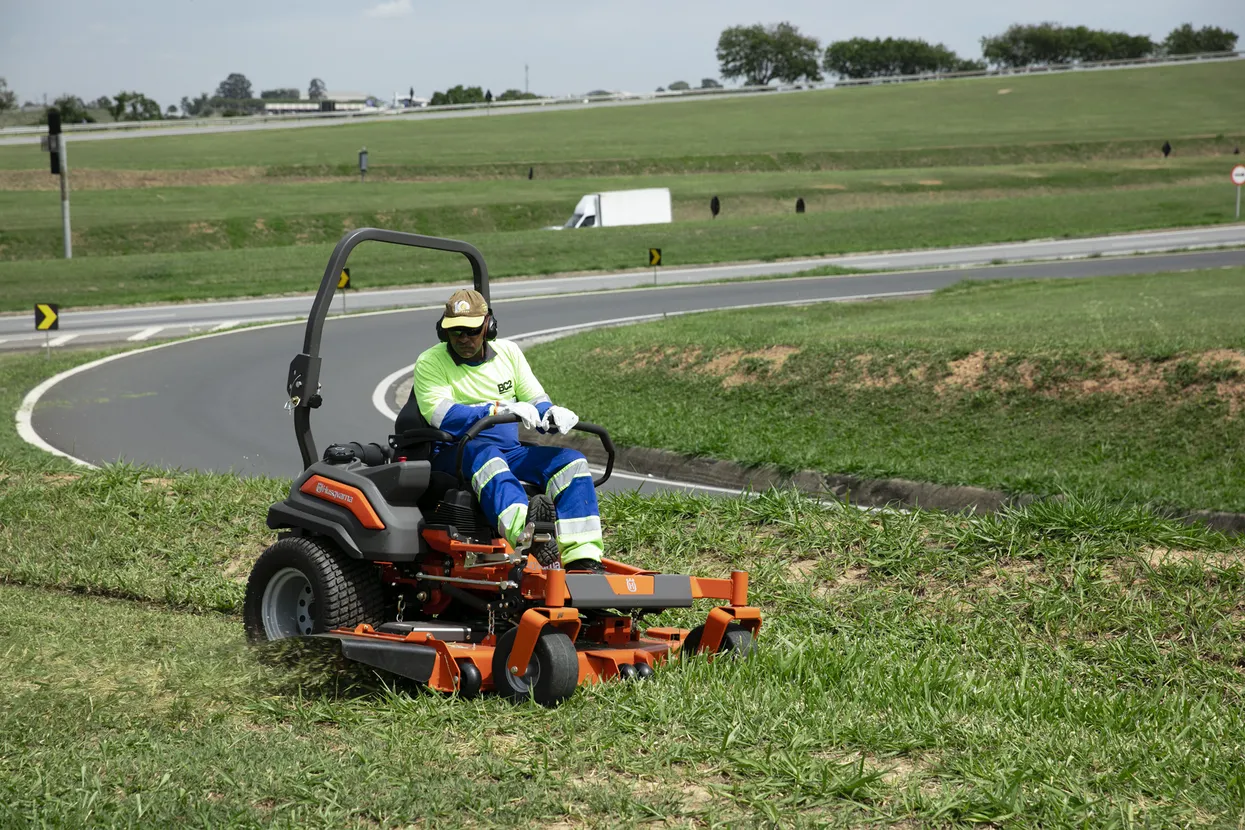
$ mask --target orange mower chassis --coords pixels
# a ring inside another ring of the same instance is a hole
[[[660,626],[637,632],[630,616],[607,615],[585,627],[568,584],[568,575],[574,581],[589,579],[596,593],[608,590],[618,597],[620,607],[652,595],[657,578],[687,580],[691,599],[716,599],[728,602],[709,611],[698,645],[698,653],[717,654],[732,622],[755,637],[762,623],[759,609],[747,605],[748,574],[734,570],[729,578],[705,578],[662,575],[608,559],[603,561],[607,574],[595,575],[543,569],[529,557],[524,567],[519,590],[525,600],[539,604],[523,610],[505,667],[514,675],[525,675],[543,630],[550,627],[565,634],[575,646],[578,663],[578,686],[627,675],[645,665],[650,671],[680,652],[690,630]],[[499,621],[499,628],[473,643],[438,639],[433,632],[415,630],[405,634],[378,631],[368,624],[336,629],[321,635],[341,641],[343,656],[408,677],[444,693],[463,692],[464,665],[470,664],[478,674],[479,691],[495,691],[494,658],[500,630],[508,624]],[[435,549],[448,555],[454,564],[448,576],[461,579],[468,575],[503,582],[507,565],[469,566],[468,555],[513,553],[502,539],[486,545],[451,539],[444,531],[426,530],[424,536]]]

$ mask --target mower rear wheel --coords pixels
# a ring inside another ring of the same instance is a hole
[[[502,634],[495,647],[492,664],[493,683],[498,692],[516,702],[531,698],[542,706],[553,707],[569,697],[578,686],[579,670],[578,656],[570,636],[547,624],[541,631],[526,671],[520,675],[511,674],[507,666],[519,629],[515,627]]]
[[[751,656],[757,648],[750,632],[735,623],[729,623],[725,631],[717,653],[737,659],[741,659]],[[680,654],[688,656],[695,656],[700,650],[700,644],[704,634],[705,625],[700,625],[690,631],[681,648]]]
[[[326,541],[303,537],[286,537],[267,548],[257,561],[248,580],[243,611],[244,625],[249,641],[257,643],[320,633],[339,627],[350,627],[363,623],[378,625],[383,622],[384,598],[379,574],[371,563],[349,558]]]

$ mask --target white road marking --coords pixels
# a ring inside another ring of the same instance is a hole
[[[230,320],[218,324],[209,330],[215,332],[221,331],[240,325],[241,320]]]
[[[144,329],[131,336],[127,337],[127,341],[134,342],[143,341],[148,339],[162,331],[166,326],[158,326]]]
[[[79,336],[78,334],[68,334],[66,335],[62,335],[51,339],[48,343],[49,346],[61,346],[71,341]]]

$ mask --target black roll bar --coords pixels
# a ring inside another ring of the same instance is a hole
[[[341,274],[352,250],[363,241],[375,241],[463,254],[470,262],[473,274],[473,286],[488,302],[490,298],[487,267],[482,254],[472,245],[462,241],[375,228],[360,228],[344,235],[332,252],[310,311],[305,332],[303,351],[291,361],[287,381],[287,393],[294,416],[296,435],[305,469],[313,464],[318,456],[310,425],[310,412],[321,404],[319,376],[322,362],[319,352],[323,327]]]

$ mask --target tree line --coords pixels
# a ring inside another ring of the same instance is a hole
[[[775,80],[788,83],[823,80],[822,71],[843,78],[857,79],[986,69],[986,65],[1013,69],[1046,64],[1102,61],[1172,55],[1234,51],[1238,36],[1233,32],[1209,25],[1197,30],[1187,23],[1171,31],[1163,41],[1154,41],[1148,36],[1048,23],[1013,25],[1001,34],[981,38],[983,60],[962,58],[943,44],[932,44],[920,39],[884,38],[857,38],[832,42],[823,51],[818,38],[802,34],[794,24],[786,23],[729,27],[721,32],[716,50],[722,78],[743,80],[747,85],[765,85]]]

